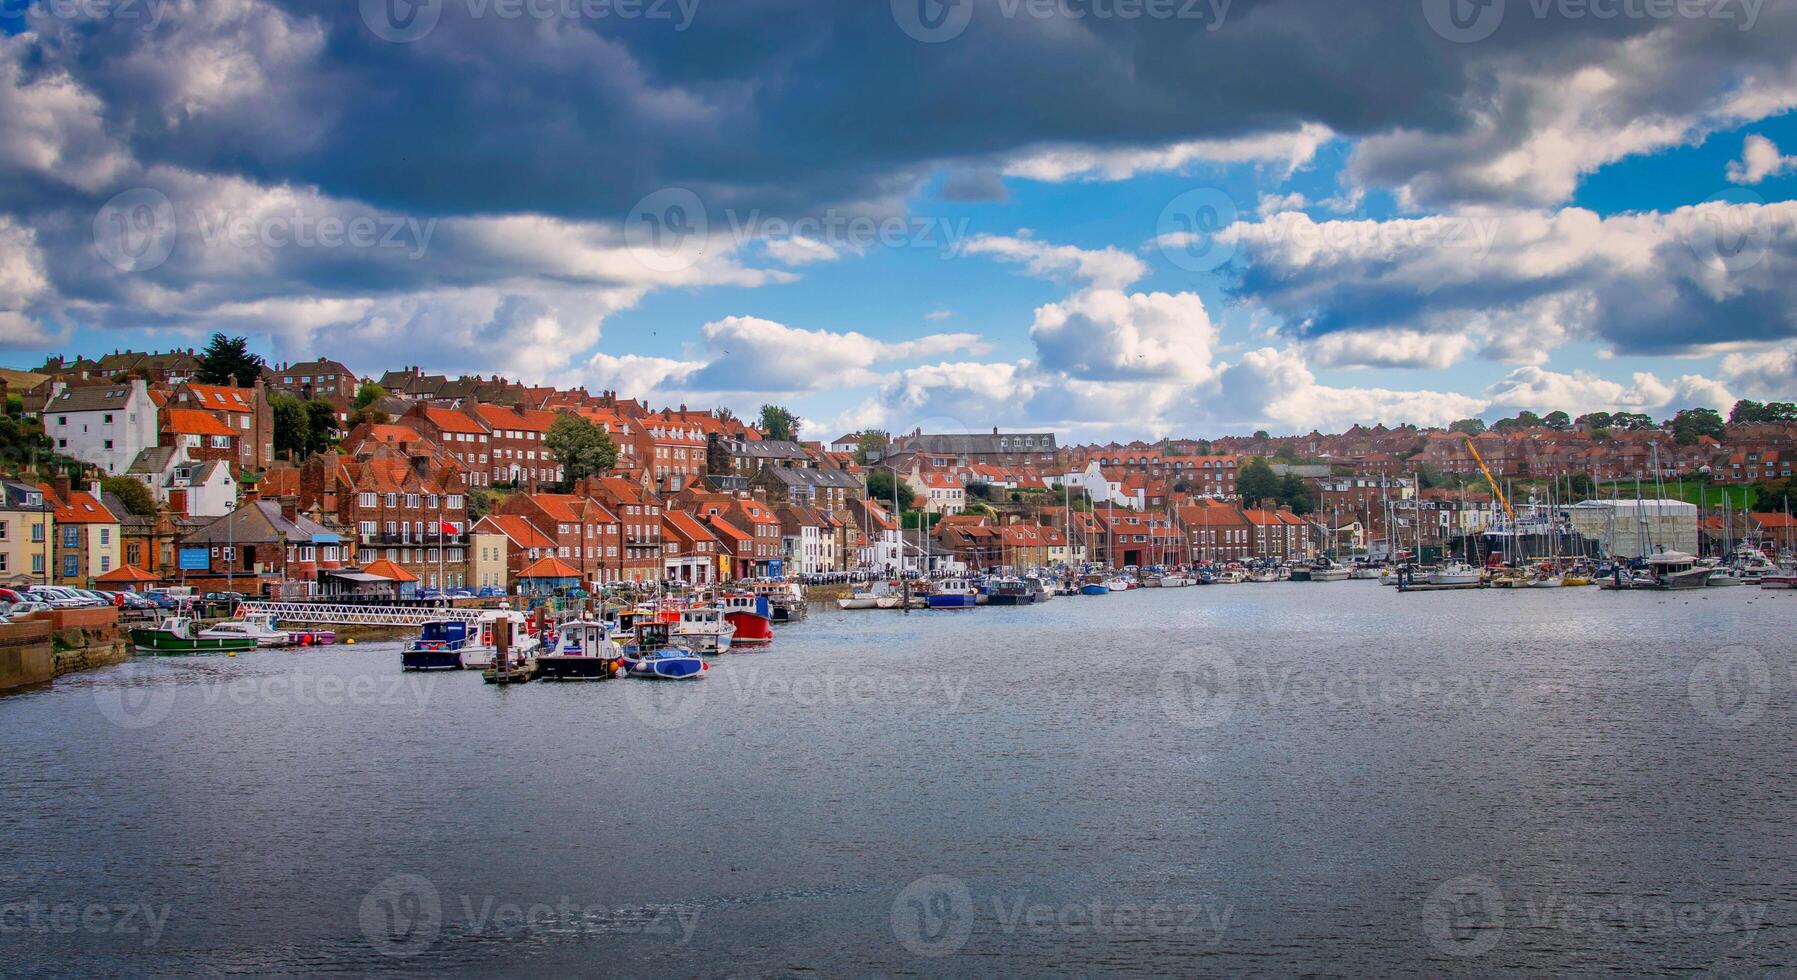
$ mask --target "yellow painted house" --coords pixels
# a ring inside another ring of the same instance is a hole
[[[54,514],[47,506],[44,492],[35,484],[9,480],[0,482],[0,585],[26,585],[46,582],[45,571],[50,565],[52,554],[49,549],[54,526]]]

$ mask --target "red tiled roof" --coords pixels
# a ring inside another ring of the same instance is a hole
[[[118,523],[118,518],[86,491],[72,491],[67,501],[58,501],[52,486],[41,483],[39,489],[54,507],[53,520],[59,524],[83,524]]]
[[[463,413],[441,408],[428,407],[421,409],[421,415],[442,431],[471,434],[484,434],[489,430],[478,421]]]
[[[97,577],[95,582],[129,584],[154,582],[158,581],[157,576],[131,565],[123,565],[118,568]]]
[[[367,565],[363,570],[366,574],[401,582],[414,582],[418,581],[417,577],[398,565],[385,559],[381,559]]]
[[[166,417],[165,427],[170,431],[181,435],[224,436],[234,436],[235,432],[216,417],[208,412],[196,409],[168,408],[163,411]]]
[[[553,556],[542,558],[519,573],[520,578],[558,579],[563,578],[580,579],[581,571],[571,564]]]
[[[193,394],[195,403],[201,408],[209,410],[219,410],[239,412],[250,412],[254,410],[254,390],[231,387],[189,383],[188,390]]]
[[[525,548],[547,548],[556,546],[556,542],[542,533],[526,518],[520,515],[499,515],[491,514],[482,518],[472,529],[472,533],[480,533],[484,529],[489,532],[497,532],[503,534],[517,546]]]

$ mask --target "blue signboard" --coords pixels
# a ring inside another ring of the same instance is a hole
[[[205,548],[181,548],[178,563],[180,570],[195,570],[204,571],[209,569],[209,551]]]

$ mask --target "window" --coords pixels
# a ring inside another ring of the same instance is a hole
[[[70,578],[77,576],[79,572],[79,566],[78,557],[74,555],[65,556],[63,564],[63,576]]]
[[[44,556],[40,553],[36,553],[31,556],[31,570],[33,574],[40,575],[44,574]]]
[[[75,548],[79,546],[79,528],[75,527],[68,527],[63,529],[63,547],[68,548]]]
[[[103,573],[107,572],[111,570],[110,555],[102,555],[100,561],[100,571]]]
[[[40,521],[31,525],[31,531],[30,538],[33,543],[43,543],[45,539],[45,524]]]
[[[103,546],[110,545],[110,528],[102,527],[99,532],[99,543]]]

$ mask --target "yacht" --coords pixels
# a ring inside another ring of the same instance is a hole
[[[1433,585],[1472,585],[1482,582],[1482,574],[1480,569],[1460,561],[1452,561],[1432,568],[1427,573],[1427,583]]]

